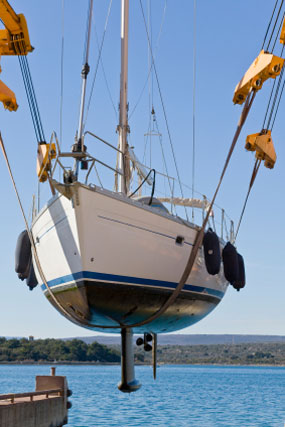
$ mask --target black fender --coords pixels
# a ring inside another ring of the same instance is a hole
[[[232,285],[239,280],[239,264],[237,251],[235,247],[229,242],[228,242],[223,249],[222,254],[223,263],[224,269],[224,275],[227,281]]]
[[[237,254],[238,260],[238,264],[239,270],[238,279],[233,283],[233,287],[238,291],[243,288],[244,288],[246,283],[245,266],[243,257],[238,252]]]
[[[21,232],[17,240],[17,242],[15,254],[15,270],[17,274],[18,272],[18,277],[22,280],[26,279],[28,277],[30,268],[31,260],[31,245],[29,237],[27,230],[23,230],[25,231]]]
[[[220,244],[219,239],[216,233],[210,228],[204,235],[203,242],[204,256],[207,272],[212,275],[218,274],[220,270],[221,261],[221,257]]]
[[[26,283],[30,290],[33,290],[38,284],[38,282],[34,271],[33,262],[31,261],[30,265],[29,274],[26,280]]]

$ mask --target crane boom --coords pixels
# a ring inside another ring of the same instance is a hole
[[[0,31],[0,55],[25,55],[33,50],[33,48],[30,43],[29,35],[26,20],[24,14],[18,14],[18,16],[10,5],[7,0],[0,0],[0,20],[4,23],[5,29]]]
[[[26,20],[23,14],[16,14],[15,12],[7,0],[0,0],[0,19],[4,25],[5,29],[0,30],[0,57],[3,55],[26,55],[33,50],[33,48],[30,43],[29,35]],[[0,100],[3,104],[5,109],[12,111],[16,111],[18,107],[15,95],[0,79]]]
[[[6,28],[11,32],[13,32],[18,31],[19,25],[20,20],[18,16],[7,1],[6,0],[2,0],[0,4],[0,11],[1,19],[4,23]]]

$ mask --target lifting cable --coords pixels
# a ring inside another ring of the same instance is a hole
[[[272,49],[272,53],[274,51],[276,44],[277,41],[280,33],[281,32],[281,28],[284,20],[285,14],[285,12],[284,12],[281,20],[280,21],[279,27],[277,32],[276,33],[275,39],[274,42]]]
[[[233,244],[236,241],[237,237],[240,227],[243,217],[247,204],[249,196],[259,169],[261,162],[261,160],[257,159],[256,160],[253,169],[253,170],[248,190],[243,207],[240,217],[236,232],[235,235]]]
[[[37,141],[38,143],[45,142],[45,137],[42,124],[39,110],[36,97],[33,83],[31,75],[27,57],[25,53],[26,51],[24,41],[20,43],[18,42],[13,44],[17,47],[17,52],[20,66],[24,83],[26,93],[30,110],[35,132]],[[18,36],[12,36],[12,41],[14,40],[16,41]],[[18,45],[20,47],[18,50]]]
[[[272,131],[275,121],[277,114],[277,113],[279,109],[280,102],[282,97],[285,84],[285,79],[284,79],[282,87],[279,98],[276,109],[273,121],[271,127],[271,131]]]
[[[267,124],[267,129],[269,129],[271,124],[271,122],[275,107],[279,92],[281,85],[282,80],[284,72],[284,68],[282,68],[278,82],[274,98],[271,109]],[[275,113],[275,117],[276,115],[279,107],[279,103],[278,101],[277,108]],[[281,93],[282,95],[282,92]]]
[[[272,97],[275,87],[275,86],[277,79],[275,78],[273,83],[272,88],[269,99],[267,107],[265,114],[264,120],[263,122],[262,129],[266,128],[265,127],[265,124],[266,120],[270,105]]]
[[[271,122],[275,109],[275,113],[274,118],[273,124],[274,123],[279,107],[280,102],[283,91],[283,88],[281,91],[278,103],[277,101],[278,97],[280,89],[284,75],[284,67],[283,67],[278,78],[278,81],[274,96],[271,107],[266,127],[267,130],[270,129]],[[275,85],[275,81],[272,90],[270,96],[265,116],[263,124],[263,129],[264,127],[267,115],[271,101]],[[282,56],[284,48],[284,44],[283,46],[281,56]],[[276,104],[276,101],[277,105],[276,110],[275,108]],[[272,123],[271,130],[272,130],[273,125]]]
[[[35,93],[31,75],[27,57],[24,55],[18,55],[21,70],[25,88],[32,119],[36,136],[37,142],[45,142],[45,138],[42,124],[38,106]]]
[[[278,11],[277,14],[274,25],[273,26],[273,30],[272,28],[271,34],[268,41],[267,46],[265,50],[266,51],[268,52],[269,51],[269,47],[278,21],[280,14],[284,1],[285,0],[281,0],[281,3]],[[267,30],[263,45],[264,47],[264,45],[269,28],[271,24],[274,13],[276,8],[277,2],[276,2],[272,16]]]
[[[236,240],[240,227],[248,200],[251,191],[261,164],[261,160],[256,159],[253,170],[248,190],[243,207],[240,217],[235,235],[234,242]],[[282,69],[279,79],[273,102],[268,120],[266,129],[269,130],[273,113],[281,84],[284,69]],[[285,84],[285,80],[284,79],[278,101],[271,127],[270,131],[272,131],[275,121],[279,107],[283,92]],[[271,100],[273,91],[275,84],[275,79],[273,86],[270,96],[269,102],[267,108],[262,128],[263,130],[264,128],[267,114],[269,109],[269,105]]]
[[[266,129],[272,131],[275,121],[279,107],[285,84],[285,79],[283,82],[284,72],[284,68],[282,68],[281,72],[278,78],[274,80],[268,102],[262,127],[262,130]],[[236,241],[237,237],[241,224],[250,194],[258,172],[261,163],[261,159],[256,159],[253,169],[252,174],[250,181],[248,190],[239,220],[237,228],[234,239],[234,243]],[[282,0],[274,23],[266,50],[268,50],[277,24],[284,1]],[[263,49],[267,37],[278,2],[277,0],[267,29],[262,47]],[[272,49],[272,53],[273,52],[284,19],[285,13],[283,14],[275,39]],[[284,48],[284,44],[283,44],[280,56],[282,57],[283,52]],[[282,88],[280,94],[279,93],[281,86],[282,83]],[[265,123],[267,118],[267,124]]]
[[[277,80],[275,77],[272,87],[267,107],[262,128],[264,129],[272,98],[274,91],[275,91],[271,108],[267,124],[266,129],[269,130],[271,121],[276,103],[283,76],[284,70],[283,67],[279,76],[276,91],[275,88]],[[285,0],[281,0],[279,8],[270,36],[267,46],[266,51],[268,51],[275,29],[279,19],[280,14],[284,1]],[[276,1],[268,26],[263,43],[262,48],[263,49],[267,38],[276,8],[279,0]],[[283,20],[284,22],[285,13],[283,13],[282,18],[280,22],[278,30],[276,34],[274,43],[271,51],[273,53],[280,30]],[[279,98],[273,122],[274,122],[280,102],[280,98]],[[284,48],[284,44],[283,44],[280,56],[282,57],[283,52]],[[281,95],[283,91],[282,88]]]
[[[276,0],[276,2],[271,16],[267,29],[264,39],[261,49],[263,49],[265,44],[268,33],[271,25],[274,14],[279,0]]]

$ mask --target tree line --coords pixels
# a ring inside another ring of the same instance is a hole
[[[226,344],[197,345],[187,346],[170,345],[158,346],[157,357],[159,363],[174,364],[202,364],[241,365],[268,365],[285,366],[285,343],[279,342],[262,343]],[[137,353],[143,355],[143,363],[151,363],[151,354],[143,352],[141,348],[137,348]]]
[[[24,361],[41,362],[52,362],[56,361],[67,362],[109,362],[115,363],[120,362],[120,353],[118,350],[109,348],[96,342],[91,344],[87,344],[80,340],[74,339],[65,341],[57,339],[36,339],[38,340],[24,338],[18,339],[7,339],[3,337],[0,337],[0,362],[20,362]]]
[[[53,339],[36,339],[38,340],[24,338],[18,339],[7,339],[0,336],[0,363],[9,362],[47,362],[89,362],[112,363],[120,363],[120,345],[106,346],[95,342],[88,344],[78,339],[65,340]],[[227,344],[197,345],[188,346],[168,345],[158,345],[157,356],[159,363],[172,364],[194,364],[257,365],[255,364],[285,366],[285,343],[246,343],[231,345]],[[151,352],[144,352],[142,348],[135,346],[135,363],[151,364]]]

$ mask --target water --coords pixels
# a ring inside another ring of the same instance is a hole
[[[131,427],[141,426],[182,427],[214,427],[226,426],[251,427],[256,426],[269,427],[273,426],[285,427],[285,368],[257,367],[178,366],[162,366],[158,368],[158,377],[155,383],[152,379],[152,371],[150,367],[136,367],[136,377],[144,384],[138,392],[128,395],[119,392],[116,387],[120,377],[120,366],[58,366],[57,375],[66,375],[73,395],[70,399],[73,405],[69,413],[69,426],[76,427],[110,426]],[[0,393],[30,391],[34,390],[35,375],[49,375],[49,366],[24,366],[0,365]]]

